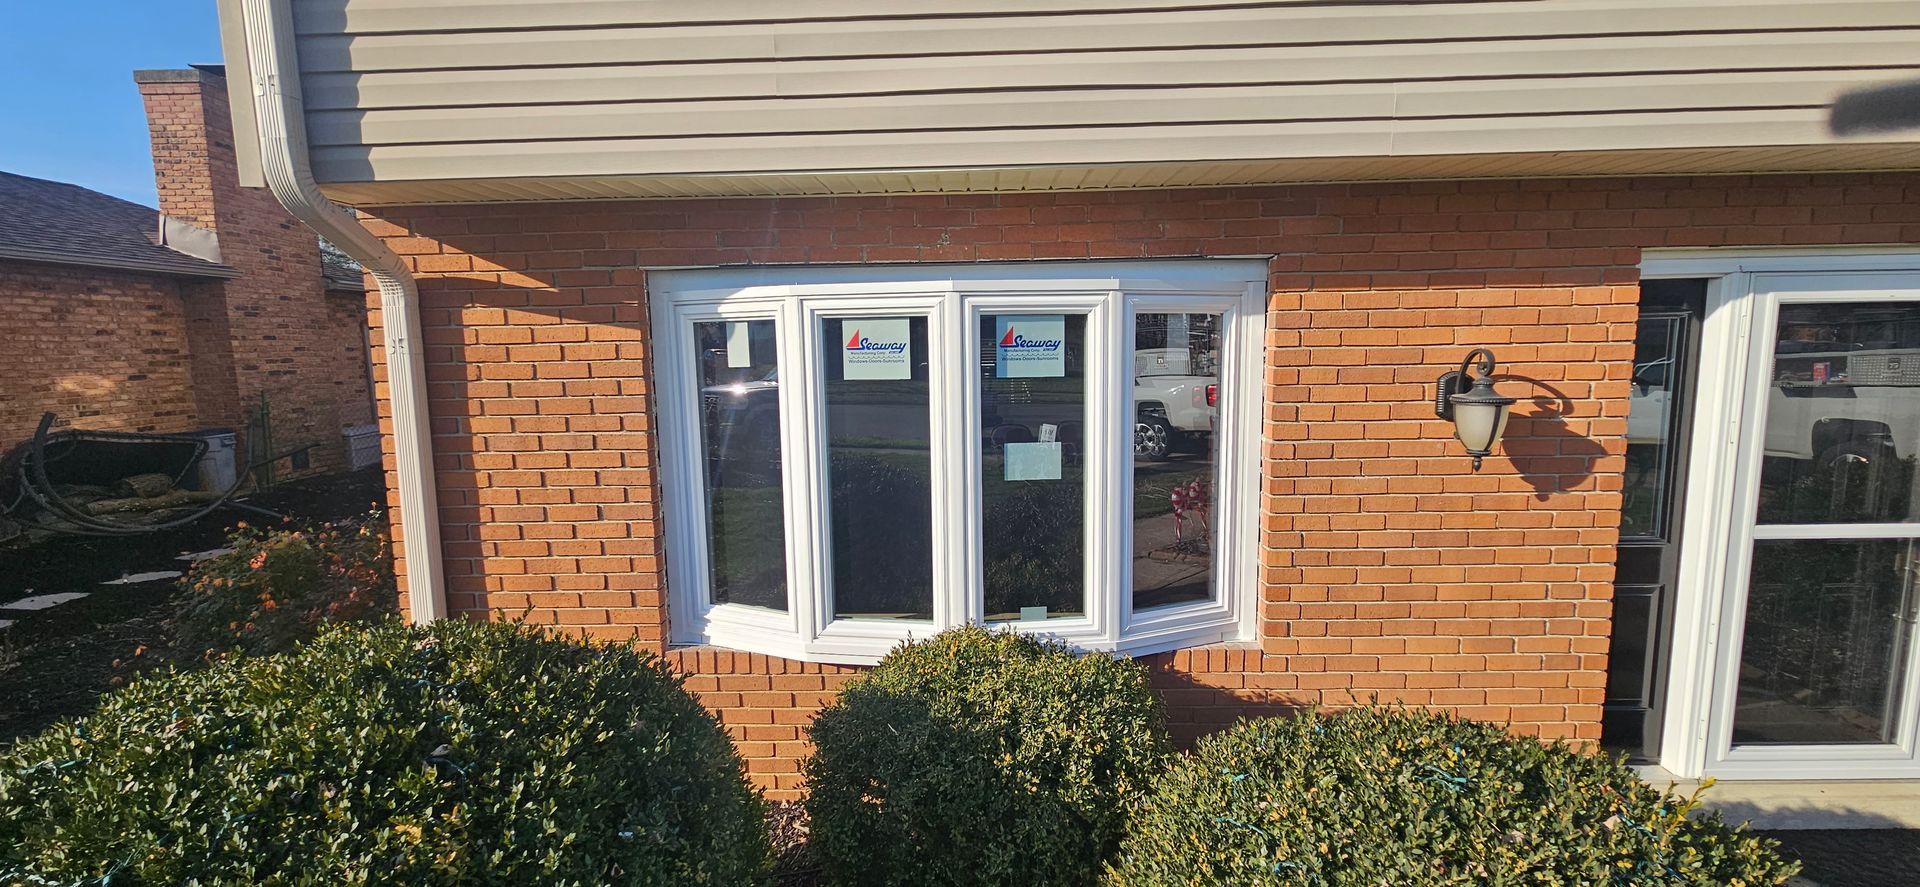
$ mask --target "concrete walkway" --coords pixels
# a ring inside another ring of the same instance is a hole
[[[1718,781],[1701,796],[1705,805],[1732,823],[1744,822],[1782,843],[1784,852],[1804,863],[1804,876],[1791,882],[1792,887],[1920,887],[1920,780],[1763,781],[1763,780]],[[1650,783],[1687,795],[1698,789],[1698,781],[1680,779],[1656,765],[1634,768]]]

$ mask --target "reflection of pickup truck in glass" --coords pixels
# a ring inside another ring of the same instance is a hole
[[[1818,468],[1829,468],[1840,463],[1865,464],[1883,457],[1912,458],[1920,448],[1920,349],[1870,349],[1842,351],[1827,343],[1821,351],[1776,353],[1767,403],[1764,454],[1769,457],[1813,461]],[[1627,431],[1628,444],[1657,445],[1667,441],[1670,360],[1663,359],[1635,366]]]
[[[1134,399],[1136,407],[1135,456],[1164,461],[1177,451],[1205,452],[1213,428],[1218,402],[1218,376],[1205,354],[1197,358],[1188,348],[1136,349],[1134,373]]]
[[[1656,446],[1667,443],[1670,432],[1668,427],[1671,392],[1669,387],[1673,361],[1668,357],[1639,364],[1634,367],[1630,396],[1627,438],[1630,445]]]
[[[1766,410],[1765,455],[1814,461],[1823,468],[1843,462],[1866,463],[1882,457],[1911,458],[1920,442],[1920,348],[1837,350],[1831,342],[1813,345],[1821,350],[1790,351],[1799,342],[1783,342],[1775,357]]]

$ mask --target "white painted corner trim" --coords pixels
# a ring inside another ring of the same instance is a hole
[[[269,191],[293,215],[369,269],[380,289],[400,507],[400,521],[411,616],[415,622],[425,623],[447,616],[423,347],[424,338],[415,281],[402,260],[347,213],[321,194],[311,173],[292,16],[288,0],[242,0],[240,5],[259,143],[259,156]]]

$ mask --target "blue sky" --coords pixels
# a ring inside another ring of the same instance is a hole
[[[185,67],[193,63],[217,63],[221,60],[214,0],[58,0],[7,3],[0,29],[0,59],[7,60],[8,73],[0,79],[0,165],[0,170],[77,184],[151,206],[156,202],[144,111],[130,72],[137,69]]]

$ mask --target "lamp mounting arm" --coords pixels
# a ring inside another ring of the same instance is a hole
[[[1470,366],[1481,377],[1490,377],[1496,369],[1497,365],[1493,352],[1485,348],[1475,348],[1464,357],[1459,371],[1461,391],[1466,391],[1472,381],[1472,377],[1468,375]]]
[[[1490,378],[1497,368],[1497,362],[1492,351],[1486,348],[1475,348],[1465,355],[1458,370],[1446,372],[1437,381],[1434,394],[1434,404],[1436,415],[1451,422],[1454,417],[1451,395],[1467,393],[1477,378]]]

